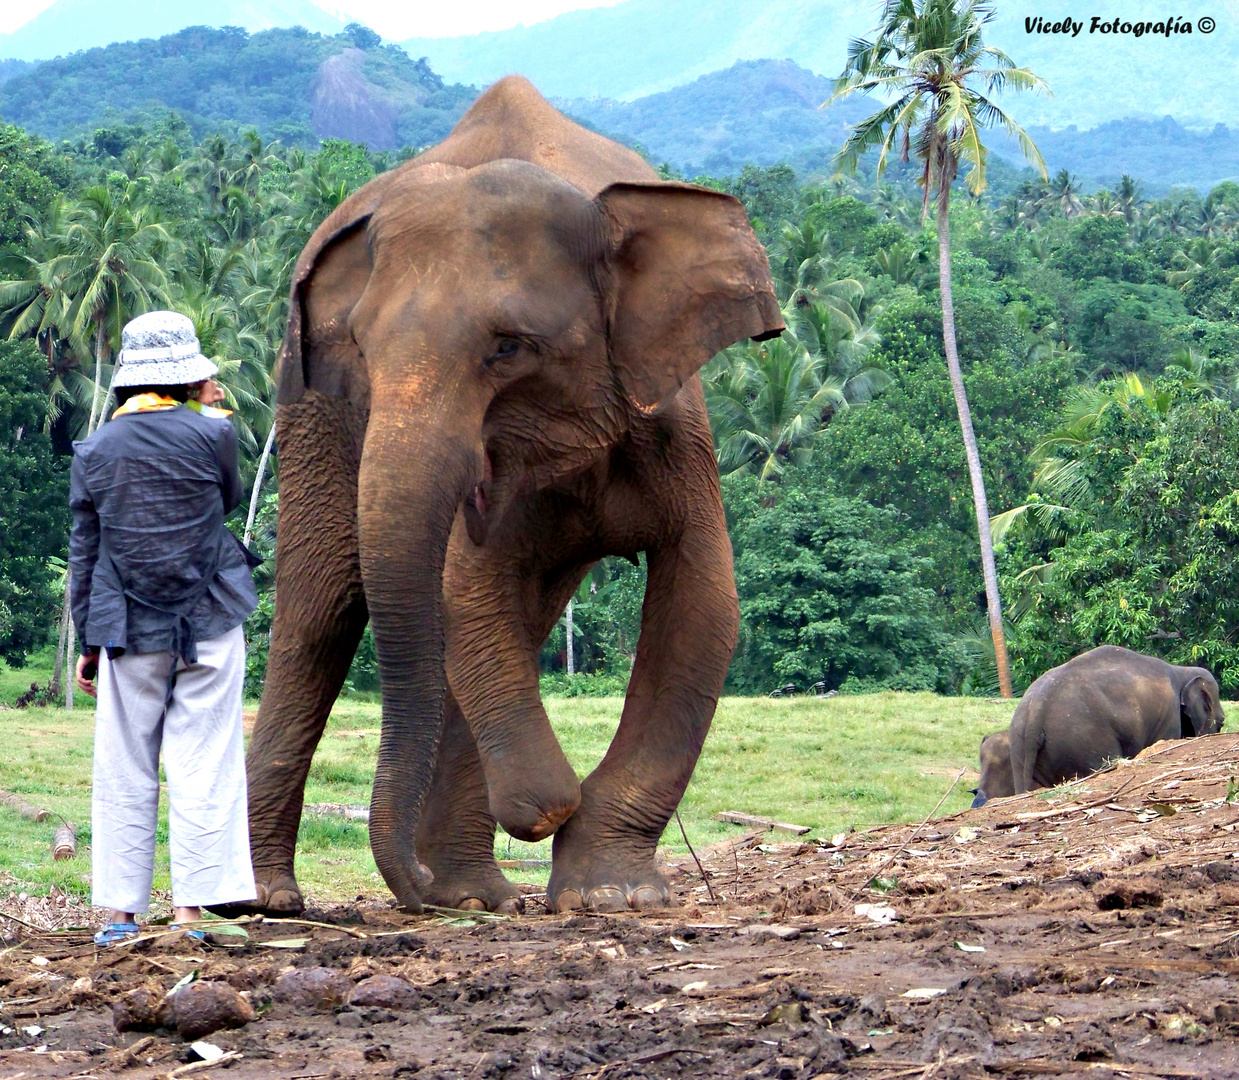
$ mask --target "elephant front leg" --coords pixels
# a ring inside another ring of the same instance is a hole
[[[497,911],[506,914],[520,914],[525,908],[517,888],[503,876],[494,858],[495,819],[489,811],[486,785],[476,743],[452,694],[446,696],[444,730],[435,775],[418,827],[418,858],[434,876],[425,894],[426,902],[455,909]]]
[[[555,835],[547,903],[556,911],[661,907],[669,902],[671,890],[654,862],[657,844],[689,782],[713,716],[737,636],[738,613],[729,546],[720,507],[702,525],[688,527],[676,546],[648,552],[648,579],[637,655],[619,728],[603,761],[581,785],[581,804]]]
[[[553,582],[535,585],[501,554],[470,546],[459,527],[453,537],[444,578],[447,680],[474,737],[484,773],[490,813],[512,837],[533,843],[550,836],[576,809],[580,796],[579,781],[553,733],[539,694],[538,649],[583,575],[587,564],[572,564],[555,575]]]

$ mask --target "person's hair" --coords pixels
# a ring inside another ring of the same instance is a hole
[[[190,386],[185,384],[178,385],[156,385],[128,386],[115,389],[115,396],[118,405],[122,405],[131,397],[139,394],[150,393],[168,397],[183,403],[188,400]]]

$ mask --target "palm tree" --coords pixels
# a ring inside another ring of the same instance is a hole
[[[1121,215],[1131,225],[1140,216],[1143,203],[1142,194],[1139,181],[1126,174],[1122,174],[1115,195],[1116,203]]]
[[[704,386],[722,475],[746,469],[763,481],[777,479],[787,466],[806,462],[817,434],[835,413],[867,400],[892,381],[886,373],[864,363],[878,341],[878,334],[845,301],[790,303],[784,313],[789,329],[776,340],[732,347],[704,369]]]
[[[148,205],[139,202],[140,190],[132,181],[119,193],[102,185],[85,189],[80,200],[80,213],[66,232],[72,266],[68,279],[73,296],[73,334],[82,342],[93,336],[95,365],[88,434],[93,432],[103,415],[103,371],[113,345],[119,341],[121,329],[130,318],[168,301],[168,280],[160,264],[173,239]]]
[[[984,190],[988,152],[981,139],[981,129],[999,125],[1017,140],[1024,154],[1045,177],[1045,165],[1030,138],[991,98],[1001,90],[1045,89],[1043,81],[1026,69],[1016,67],[1008,55],[984,43],[983,28],[995,16],[991,0],[886,0],[874,40],[856,40],[849,46],[847,63],[830,102],[857,92],[876,91],[890,98],[889,104],[856,125],[839,154],[839,165],[852,171],[867,148],[880,147],[877,174],[880,179],[893,149],[906,161],[913,152],[923,164],[920,181],[923,187],[922,216],[927,215],[931,196],[936,196],[944,347],[967,456],[978,527],[990,625],[1003,697],[1013,696],[983,474],[958,357],[951,288],[950,196],[961,162],[969,166],[968,185],[974,193]]]
[[[1078,181],[1065,167],[1057,173],[1049,185],[1049,203],[1065,217],[1070,219],[1080,214],[1084,207],[1079,195],[1080,186]]]
[[[59,417],[61,402],[71,397],[66,383],[68,361],[75,363],[76,357],[68,340],[71,335],[71,299],[64,280],[72,268],[67,239],[68,228],[75,208],[62,196],[56,196],[42,216],[29,215],[24,230],[26,243],[24,250],[7,252],[0,257],[0,318],[11,319],[9,338],[33,336],[45,351],[51,379],[47,420],[49,426]]]
[[[1218,256],[1224,249],[1219,242],[1207,236],[1201,236],[1191,241],[1173,254],[1172,261],[1177,269],[1166,272],[1166,279],[1168,284],[1183,291],[1189,288],[1200,274],[1218,264]]]
[[[720,473],[726,475],[743,469],[756,474],[761,481],[778,478],[787,466],[805,462],[824,415],[847,404],[841,379],[823,375],[824,359],[809,353],[791,334],[729,350],[716,371],[706,371],[705,391],[714,426]]]

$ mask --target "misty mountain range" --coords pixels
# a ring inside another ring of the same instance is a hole
[[[162,108],[174,108],[199,133],[215,127],[256,127],[267,136],[307,145],[323,137],[349,137],[381,150],[423,144],[441,137],[480,88],[508,71],[520,71],[569,114],[686,172],[734,173],[744,164],[792,163],[801,173],[824,174],[849,125],[872,109],[873,102],[852,99],[823,110],[848,37],[869,28],[876,0],[727,0],[629,0],[611,7],[575,12],[529,27],[449,39],[420,39],[361,51],[341,30],[345,21],[305,0],[178,0],[129,0],[122,12],[109,0],[59,0],[0,45],[0,117],[52,138],[81,135],[99,124]],[[1111,182],[1124,171],[1144,178],[1152,191],[1183,183],[1204,187],[1239,174],[1239,131],[1232,130],[1233,92],[1215,62],[1235,64],[1239,0],[1220,0],[1237,10],[1214,34],[1191,39],[1111,41],[1103,57],[1089,40],[1048,41],[1026,33],[1013,5],[1004,4],[990,37],[1047,78],[1058,92],[1054,99],[1027,95],[1005,102],[1032,132],[1052,171],[1064,166],[1095,183]],[[258,27],[295,23],[310,30],[185,31],[31,63],[58,42],[67,47],[125,35],[127,27],[153,34],[186,23]],[[1134,48],[1151,57],[1188,57],[1187,67],[1162,63],[1140,67]],[[994,151],[1018,164],[1016,148],[995,136]]]

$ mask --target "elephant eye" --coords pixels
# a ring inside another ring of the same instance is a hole
[[[510,337],[500,337],[498,341],[494,352],[484,358],[483,363],[484,367],[489,368],[496,364],[514,358],[521,348],[521,343],[518,339]]]

